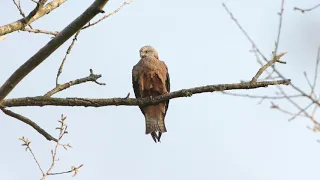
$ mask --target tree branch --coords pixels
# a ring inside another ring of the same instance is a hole
[[[120,11],[123,7],[131,3],[133,0],[129,0],[127,1],[126,1],[118,8],[112,12],[107,14],[108,15],[105,15],[101,18],[95,22],[93,23],[92,23],[88,22],[90,23],[82,28],[83,29],[85,29],[95,25],[107,18],[115,14]]]
[[[297,7],[294,7],[294,10],[297,10],[301,12],[301,13],[305,13],[307,11],[311,11],[319,7],[320,7],[320,4],[315,5],[314,7],[306,9],[302,9]]]
[[[96,80],[103,76],[99,74],[93,74],[93,72],[90,68],[90,75],[87,77],[82,78],[74,80],[64,84],[60,84],[58,85],[53,89],[48,92],[43,96],[48,97],[50,97],[55,94],[68,88],[72,86],[88,82],[94,82],[100,85],[106,85],[103,83],[96,82],[98,81]]]
[[[316,61],[314,73],[314,79],[311,89],[310,97],[312,95],[315,97],[313,98],[317,98],[315,94],[316,84],[317,86],[318,72],[319,68],[320,56],[320,45],[318,48]]]
[[[66,1],[68,0],[52,0],[51,2],[46,5],[42,7],[38,7],[39,5],[38,3],[37,7],[32,11],[31,11],[27,17],[23,18],[9,24],[2,26],[0,26],[0,36],[3,35],[16,31],[24,29],[27,25],[35,21],[45,15],[50,13],[50,12],[58,7]]]
[[[273,59],[268,62],[267,64],[263,65],[252,79],[251,83],[256,83],[258,79],[265,70],[272,65],[277,62],[282,63],[286,63],[281,61],[280,62],[280,58],[287,53],[282,53],[278,55],[274,55]]]
[[[50,141],[52,140],[57,142],[57,139],[53,137],[43,129],[34,122],[26,117],[9,110],[3,107],[0,108],[6,115],[7,115],[17,119],[27,124],[32,127],[41,134],[48,140]]]
[[[238,21],[231,12],[225,4],[223,3],[222,5],[230,16],[233,21],[235,22],[237,26],[249,41],[251,44],[255,52],[261,56],[264,61],[269,62],[269,61],[260,50],[258,47]],[[311,96],[310,96],[305,92],[294,84],[290,82],[290,86],[295,90],[301,94],[302,96],[306,97],[314,103],[320,106],[320,102],[316,99]],[[275,67],[273,67],[273,71],[282,79],[286,79],[283,74],[278,71]],[[281,87],[278,87],[278,89],[280,89],[282,91]],[[290,98],[286,98],[289,100],[290,102]],[[279,28],[281,28],[281,27],[279,24]],[[272,73],[270,73],[270,75],[271,77]],[[277,32],[280,33],[280,31]]]
[[[72,176],[75,176],[80,168],[83,167],[83,164],[79,165],[78,167],[72,166],[71,170],[62,172],[52,173],[48,173],[48,175],[58,175],[70,173],[74,172],[74,175]]]
[[[31,143],[31,141],[27,138],[23,137],[18,139],[24,142],[23,143],[22,146],[24,146],[27,148],[24,150],[28,151],[29,150],[35,161],[38,167],[42,174],[42,176],[41,180],[45,180],[48,176],[64,174],[69,173],[73,173],[73,176],[77,175],[78,172],[81,167],[83,167],[83,163],[79,166],[78,167],[74,166],[71,167],[71,170],[60,172],[53,173],[51,172],[54,168],[56,164],[56,163],[59,159],[57,157],[57,153],[60,146],[61,146],[66,150],[68,150],[68,148],[72,148],[72,147],[69,143],[67,144],[61,144],[61,141],[63,137],[67,134],[68,134],[67,127],[69,127],[65,124],[66,118],[65,116],[61,115],[61,120],[57,121],[60,123],[60,126],[56,128],[59,132],[58,140],[56,142],[54,149],[51,150],[51,155],[52,161],[50,166],[46,172],[44,171],[35,155],[32,150],[30,145]]]
[[[284,99],[288,97],[282,96],[275,96],[263,95],[259,95],[243,94],[239,94],[227,92],[222,91],[221,93],[224,94],[232,96],[243,97],[249,98],[264,99]],[[297,95],[293,95],[287,96],[290,98],[298,98],[303,97],[303,96],[299,94]]]
[[[33,158],[37,165],[43,176],[45,175],[43,170],[41,166],[34,153],[33,152],[33,151],[30,146],[31,142],[28,138],[23,137],[18,139],[22,141],[25,143],[21,145],[24,146],[26,146],[26,151],[29,150],[31,154],[33,157]]]
[[[15,71],[9,78],[0,88],[0,102],[12,91],[19,82],[35,68],[41,63],[66,41],[74,34],[78,31],[96,15],[101,12],[103,7],[109,0],[95,0],[94,3],[69,25],[50,41],[34,55],[26,62]],[[0,36],[1,34],[1,26],[0,28]]]
[[[64,135],[68,134],[67,127],[69,127],[65,124],[66,118],[65,116],[61,115],[61,120],[57,121],[61,124],[60,127],[55,128],[59,130],[59,137],[57,142],[56,143],[55,148],[51,151],[52,155],[52,161],[51,165],[45,174],[42,175],[44,176],[40,179],[43,180],[44,180],[50,175],[56,175],[68,173],[74,172],[74,177],[78,172],[79,168],[80,168],[84,165],[80,165],[78,168],[74,166],[73,165],[70,171],[66,171],[59,173],[51,173],[51,172],[55,166],[57,161],[58,161],[57,154],[57,152],[60,146],[62,146],[67,150],[66,146],[71,147],[68,143],[68,145],[65,145],[61,144],[61,141],[64,136]]]
[[[76,40],[77,40],[77,38],[81,31],[78,31],[74,36],[74,37],[66,52],[66,53],[61,63],[57,73],[56,80],[56,86],[58,86],[59,85],[58,80],[59,80],[59,76],[61,75],[65,61],[66,61],[67,57],[70,53],[74,45]]]
[[[36,29],[25,28],[20,31],[23,31],[31,33],[35,33],[46,34],[55,36],[60,32],[56,31],[51,31]]]
[[[248,82],[234,84],[230,84],[210,85],[198,87],[176,91],[162,95],[151,98],[143,98],[139,99],[131,98],[119,98],[99,99],[77,98],[53,98],[40,96],[38,97],[34,97],[16,98],[3,100],[3,105],[9,107],[32,106],[78,106],[91,107],[114,106],[142,106],[156,104],[167,100],[172,99],[183,97],[189,97],[195,94],[210,92],[230,90],[241,89],[251,89],[263,87],[266,87],[270,85],[289,85],[291,80],[287,80],[269,81],[258,82],[255,84]]]
[[[20,14],[23,18],[27,18],[26,17],[22,9],[21,5],[20,0],[18,0],[18,4],[16,1],[17,0],[13,0],[14,5],[16,6]],[[29,24],[28,26],[32,29],[32,26]]]

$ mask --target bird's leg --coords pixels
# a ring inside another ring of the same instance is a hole
[[[157,139],[159,139],[159,138],[156,133],[157,132],[151,132],[151,135],[153,139],[155,142],[156,143],[157,143]]]
[[[160,142],[161,143],[160,139],[162,134],[162,132],[159,132],[158,135],[157,139],[159,143]]]

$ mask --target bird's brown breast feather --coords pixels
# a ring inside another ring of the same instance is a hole
[[[156,96],[167,93],[167,90],[165,84],[165,80],[162,79],[160,74],[155,72],[142,72],[139,77],[139,80],[138,80],[140,92],[141,97],[145,97]]]

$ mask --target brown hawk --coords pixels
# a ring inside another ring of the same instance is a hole
[[[164,62],[159,60],[158,53],[153,47],[149,46],[145,46],[140,49],[140,61],[133,67],[132,72],[132,82],[134,91],[136,98],[154,97],[160,95],[170,92],[170,80],[167,67]],[[151,136],[155,142],[160,142],[160,139],[163,132],[167,132],[164,121],[169,104],[169,100],[155,105],[145,106],[139,106],[140,109],[145,117],[146,129],[146,134],[151,133]]]

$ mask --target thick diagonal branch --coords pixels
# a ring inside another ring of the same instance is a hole
[[[84,12],[70,24],[65,28],[42,48],[26,62],[15,71],[9,78],[0,88],[0,102],[11,92],[20,81],[41,63],[49,56],[66,41],[74,34],[78,31],[96,15],[101,12],[104,6],[109,0],[95,0],[93,4]]]
[[[151,98],[143,98],[139,99],[129,98],[118,98],[100,99],[78,98],[53,98],[41,96],[37,97],[31,97],[19,98],[7,99],[3,101],[3,105],[8,107],[31,106],[78,106],[91,107],[114,106],[142,106],[156,104],[160,102],[172,99],[183,97],[188,97],[194,94],[219,91],[231,90],[242,89],[251,89],[263,87],[266,87],[270,85],[286,85],[290,84],[290,80],[281,80],[277,81],[269,81],[257,82],[255,85],[249,82],[233,84],[228,84],[210,85],[198,87],[176,91],[155,97]]]

